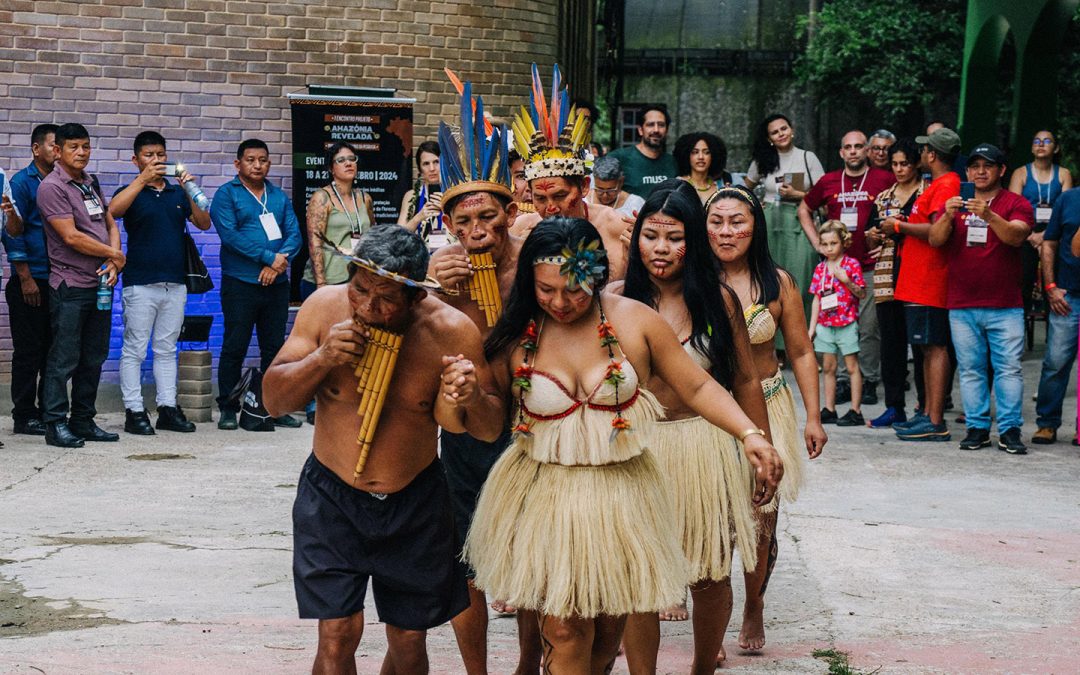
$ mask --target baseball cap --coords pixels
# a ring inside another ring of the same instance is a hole
[[[918,136],[914,139],[917,145],[929,145],[932,149],[949,154],[955,154],[959,152],[961,143],[960,138],[956,132],[950,129],[942,127],[925,136]]]
[[[984,143],[974,148],[970,154],[969,159],[979,157],[995,164],[1002,165],[1005,163],[1005,154],[998,148],[992,144]]]

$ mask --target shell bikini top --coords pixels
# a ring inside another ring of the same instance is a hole
[[[775,336],[777,328],[774,318],[766,305],[755,303],[748,306],[744,311],[744,319],[747,325],[750,344],[757,345],[772,341]]]
[[[515,441],[534,461],[569,466],[594,466],[623,462],[640,455],[644,448],[649,423],[662,417],[662,408],[651,393],[641,388],[638,374],[617,343],[612,342],[621,359],[612,358],[607,373],[585,398],[577,398],[557,377],[539,368],[528,367],[527,385],[522,388],[523,379],[515,376],[515,385],[522,423],[516,429]],[[617,385],[611,375],[612,367],[620,374]],[[542,326],[533,345],[538,345]]]
[[[691,342],[691,336],[688,336],[686,339],[681,341],[683,348],[695,363],[704,370],[709,371],[712,367],[712,363],[709,357],[699,351]]]

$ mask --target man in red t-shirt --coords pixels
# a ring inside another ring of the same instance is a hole
[[[1027,454],[1021,437],[1023,390],[1021,366],[1025,331],[1021,283],[1021,246],[1032,231],[1034,216],[1031,204],[1024,198],[1002,188],[1001,181],[1006,169],[1004,154],[994,145],[981,144],[971,152],[966,169],[968,180],[974,183],[975,197],[965,201],[958,195],[945,202],[945,210],[930,227],[929,244],[945,249],[948,261],[947,303],[953,340],[956,348],[967,431],[961,449],[975,449],[990,446],[990,371],[992,366],[1000,449],[1013,454]]]
[[[866,246],[865,232],[877,195],[895,183],[893,173],[869,166],[867,138],[863,132],[854,129],[843,136],[839,153],[844,162],[844,169],[826,173],[807,193],[798,209],[798,218],[807,232],[813,229],[812,213],[822,207],[826,208],[828,219],[842,221],[852,236],[852,243],[846,254],[860,262],[866,282],[867,294],[860,302],[859,315],[859,365],[864,378],[863,404],[877,404],[876,386],[880,378],[880,340],[873,297],[873,270],[875,259]],[[850,396],[847,372],[842,365],[837,374],[837,402],[843,402],[843,392]],[[813,246],[819,248],[816,239]]]
[[[920,168],[929,171],[933,180],[916,202],[907,223],[891,216],[882,223],[882,231],[903,235],[899,256],[903,259],[893,296],[904,303],[908,341],[922,361],[922,372],[916,371],[915,377],[923,377],[924,387],[923,411],[907,422],[894,424],[893,428],[902,441],[949,441],[951,436],[944,422],[944,407],[952,376],[948,350],[950,339],[946,297],[948,269],[945,252],[930,245],[927,240],[932,222],[944,211],[945,203],[960,192],[960,178],[951,168],[960,149],[960,138],[955,132],[942,127],[927,136],[916,137],[916,143],[921,146]]]

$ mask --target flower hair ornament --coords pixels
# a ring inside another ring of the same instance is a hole
[[[600,249],[600,238],[586,244],[583,238],[572,251],[569,247],[564,247],[560,255],[538,257],[534,261],[533,265],[548,264],[560,265],[559,274],[567,278],[567,288],[572,291],[582,288],[589,296],[594,295],[596,282],[601,278],[606,270],[606,251]]]

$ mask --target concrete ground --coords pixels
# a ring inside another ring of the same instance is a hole
[[[219,431],[208,423],[193,435],[165,433],[146,439],[123,435],[119,444],[94,444],[79,450],[50,449],[39,439],[11,435],[9,419],[0,423],[0,579],[0,673],[295,673],[309,669],[316,641],[315,622],[297,620],[291,580],[291,507],[297,476],[310,447],[311,427],[265,434]],[[742,655],[735,646],[739,609],[726,641],[729,669],[744,672],[827,672],[827,663],[810,656],[818,648],[846,651],[854,669],[887,673],[1068,673],[1080,671],[1080,450],[1064,441],[1015,458],[995,449],[964,453],[955,447],[963,428],[953,423],[954,443],[904,445],[888,431],[828,427],[831,438],[823,456],[810,466],[802,498],[781,513],[780,555],[765,609],[768,644],[761,655]],[[687,672],[691,648],[690,625],[665,622],[660,672]],[[513,620],[492,619],[491,672],[510,673],[517,655]],[[462,672],[452,633],[446,625],[428,635],[433,673]],[[386,642],[369,597],[369,628],[357,656],[360,673],[377,673]],[[1025,439],[1034,430],[1032,401],[1040,364],[1036,353],[1025,360]],[[103,427],[120,430],[122,415],[104,414]],[[1077,401],[1071,389],[1064,419],[1071,426]],[[736,582],[736,608],[741,607],[741,582]],[[866,406],[868,419],[883,408]]]

